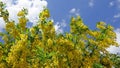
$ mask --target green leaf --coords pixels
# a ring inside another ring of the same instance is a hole
[[[105,68],[101,65],[103,64],[98,63],[94,63],[93,66],[93,68]]]

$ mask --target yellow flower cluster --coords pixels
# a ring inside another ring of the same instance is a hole
[[[53,23],[54,22],[50,21],[47,23],[42,23],[42,21],[39,25],[39,28],[42,29],[43,40],[46,40],[48,38],[54,38],[55,34],[55,28],[53,27]]]
[[[25,12],[23,11],[19,11],[17,15],[18,16],[24,16],[25,14]]]
[[[14,22],[8,22],[10,23],[6,23],[6,31],[11,32],[14,28],[15,30],[15,26]]]
[[[89,28],[85,25],[84,24],[80,16],[77,16],[77,18],[72,17],[71,20],[70,26],[71,30],[70,28],[71,33],[79,34],[83,32],[84,32],[85,34],[88,29]]]
[[[105,23],[101,21],[102,22],[98,22],[96,27],[100,29],[106,29],[105,25],[107,25]]]
[[[23,31],[24,30],[26,29],[26,24],[28,21],[28,20],[25,15],[27,14],[27,9],[21,9],[23,10],[19,11],[17,15],[19,18],[18,17],[19,23],[19,25]]]
[[[44,9],[43,12],[40,13],[39,17],[41,21],[44,21],[45,19],[50,17],[50,14],[48,9]]]
[[[106,49],[107,48],[111,45],[116,45],[116,40],[115,42],[116,36],[111,25],[107,25],[103,22],[98,23],[97,26],[98,30],[90,30],[83,22],[80,16],[74,17],[71,18],[70,28],[70,32],[69,33],[61,34],[57,34],[55,33],[55,29],[52,21],[48,19],[46,19],[50,17],[49,11],[48,9],[44,9],[43,12],[40,13],[40,18],[37,25],[30,28],[27,28],[26,25],[27,21],[28,21],[26,17],[27,11],[24,9],[17,13],[19,22],[20,23],[16,24],[15,25],[14,21],[6,21],[5,19],[6,27],[6,31],[1,34],[2,38],[4,41],[4,43],[0,43],[0,68],[93,68],[93,66],[97,63],[102,65],[103,67],[110,68],[112,67],[112,64],[109,58],[108,54],[109,54]],[[2,11],[5,9],[1,9],[0,7],[0,11]],[[4,16],[5,15],[1,16],[4,17]]]

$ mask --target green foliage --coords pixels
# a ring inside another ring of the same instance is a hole
[[[93,66],[93,68],[103,68],[103,66],[99,63],[94,63]]]
[[[119,68],[120,66],[120,55],[118,54],[110,54],[110,57],[113,63],[113,65],[115,68]]]

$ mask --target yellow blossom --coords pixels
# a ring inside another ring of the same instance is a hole
[[[24,10],[20,11],[17,15],[19,16],[18,20],[19,20],[18,24],[8,20],[8,15],[5,16],[4,12],[1,16],[4,18],[4,19],[6,23],[6,31],[4,32],[0,32],[0,35],[4,41],[0,43],[0,68],[94,68],[92,67],[94,63],[104,64],[103,67],[109,63],[109,65],[111,65],[109,58],[109,54],[106,50],[106,48],[107,48],[111,45],[115,46],[117,42],[116,41],[116,35],[114,31],[113,30],[112,26],[109,26],[104,23],[105,22],[99,22],[96,27],[100,29],[94,30],[88,29],[88,28],[83,22],[80,16],[74,17],[71,18],[70,32],[68,33],[56,34],[54,24],[54,22],[48,19],[50,16],[49,11],[48,9],[44,9],[40,14],[39,18],[41,19],[39,21],[38,19],[38,24],[29,28],[26,27],[26,24],[28,20],[26,17],[26,11]],[[6,10],[3,7],[2,11]],[[105,56],[105,58],[102,57]],[[111,68],[111,66],[110,67],[107,68]],[[89,30],[84,30],[87,29]],[[40,31],[41,29],[41,33]]]
[[[72,24],[73,23],[76,21],[74,17],[72,17],[71,20]]]
[[[34,28],[30,28],[30,31],[32,34],[33,37],[35,34],[35,29]]]
[[[46,9],[43,11],[43,15],[48,18],[50,17],[50,14],[48,9]]]
[[[19,11],[17,15],[18,16],[24,16],[25,14],[25,12],[23,11]]]
[[[4,35],[2,39],[6,42],[9,40],[7,35]]]
[[[20,38],[23,40],[27,40],[28,36],[24,34],[20,34]]]
[[[50,39],[49,38],[47,42],[49,46],[53,45],[53,41]]]

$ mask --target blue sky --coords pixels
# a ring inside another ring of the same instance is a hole
[[[57,33],[69,32],[69,28],[70,18],[72,16],[80,15],[82,18],[85,24],[92,29],[95,29],[96,27],[96,23],[100,21],[102,21],[106,22],[106,23],[111,25],[115,28],[115,32],[117,36],[117,41],[120,45],[120,0],[0,0],[1,1],[5,3],[6,3],[6,8],[10,14],[8,15],[10,15],[9,19],[12,20],[14,20],[17,24],[18,22],[17,15],[18,11],[20,11],[23,7],[28,9],[28,13],[27,17],[31,23],[32,23],[34,27],[37,23],[36,23],[39,18],[39,14],[43,9],[43,7],[47,7],[50,10],[51,18],[54,22],[54,25]],[[115,53],[120,52],[120,47],[118,48],[114,47],[110,47],[108,50],[112,53]],[[4,29],[5,25],[5,24],[2,18],[0,18],[0,32]],[[0,40],[1,42],[1,37]]]
[[[45,0],[47,1],[43,0],[44,1],[40,0],[0,0],[7,4],[7,8],[10,13],[10,19],[12,19],[16,21],[17,22],[18,22],[17,17],[16,15],[18,11],[22,9],[24,7],[28,9],[29,10],[29,14],[28,17],[30,20],[30,22],[34,22],[33,25],[35,25],[38,19],[39,12],[42,11],[43,7],[44,6],[48,7],[50,11],[51,15],[51,19],[53,19],[56,26],[56,28],[61,30],[61,32],[69,31],[69,27],[70,19],[71,16],[80,15],[82,18],[85,24],[91,28],[91,29],[95,29],[96,23],[100,21],[103,21],[107,23],[107,24],[111,24],[115,29],[119,29],[120,28],[119,24],[120,26],[120,0]],[[2,27],[3,29],[3,25],[5,26],[5,24],[1,23],[0,24],[1,25],[2,25],[1,27],[0,25],[0,31]],[[3,22],[1,18],[0,21],[2,21]]]
[[[89,26],[92,30],[93,29],[95,28],[95,24],[100,21],[103,21],[107,23],[108,24],[112,24],[110,25],[114,26],[115,29],[120,28],[120,16],[116,17],[114,16],[117,15],[120,13],[120,9],[119,4],[120,4],[120,0],[47,0],[48,4],[48,8],[50,9],[51,16],[54,20],[56,22],[58,21],[59,22],[64,19],[65,20],[67,25],[69,25],[70,17],[72,15],[76,15],[74,14],[76,13],[80,14],[80,15],[82,18],[85,24]],[[75,13],[71,13],[69,12],[73,9],[75,9],[75,11],[74,11]]]
[[[95,29],[96,27],[96,23],[100,21],[103,21],[107,23],[108,24],[112,25],[115,29],[115,30],[117,37],[117,41],[120,45],[120,0],[47,0],[48,4],[47,8],[48,7],[50,9],[51,17],[52,18],[54,19],[55,23],[59,23],[59,24],[63,23],[67,25],[63,27],[63,25],[60,26],[62,27],[58,29],[62,31],[60,32],[69,31],[69,29],[70,17],[73,16],[80,15],[82,18],[85,24],[89,27],[91,28],[89,29]],[[120,46],[119,48],[111,46],[111,47],[107,49],[112,53],[116,53],[120,52]]]

